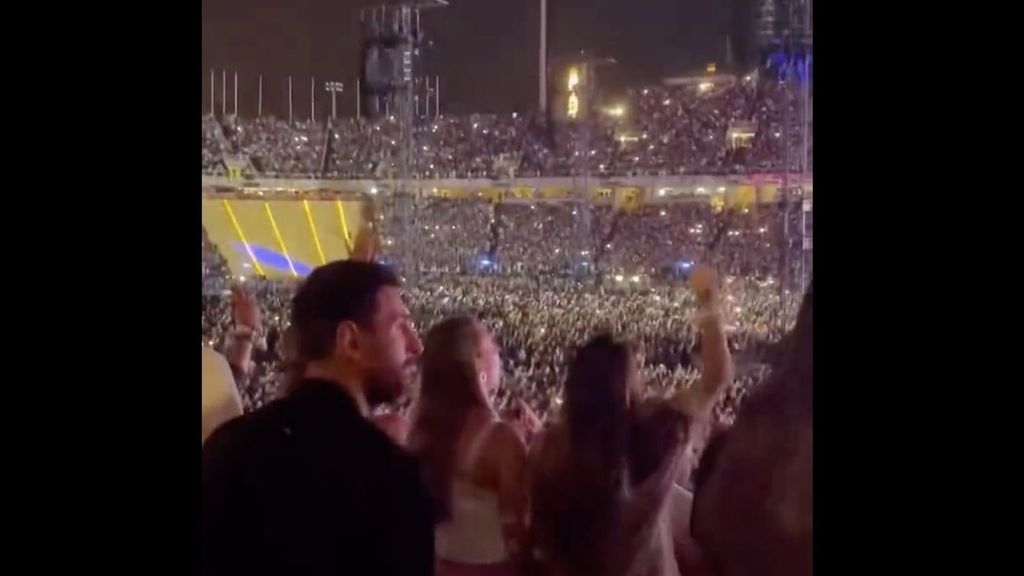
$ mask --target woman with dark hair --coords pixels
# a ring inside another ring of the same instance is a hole
[[[731,379],[731,362],[717,305],[717,278],[711,268],[697,267],[690,279],[702,308],[697,320],[701,331],[704,368],[699,384],[666,401],[649,401],[637,406],[633,401],[641,359],[636,349],[607,335],[595,337],[578,351],[566,379],[561,422],[545,431],[535,442],[531,452],[532,521],[538,556],[548,573],[558,576],[672,576],[680,574],[674,551],[674,505],[679,496],[676,483],[686,478],[693,465],[689,462],[690,424],[706,420],[725,383]]]
[[[630,416],[629,399],[637,377],[636,355],[632,347],[603,334],[591,340],[580,349],[570,367],[565,386],[562,424],[545,431],[536,441],[532,455],[533,525],[539,559],[549,574],[561,576],[591,575],[614,576],[645,572],[633,567],[645,561],[680,460],[675,454],[661,462],[646,481],[638,485],[631,483],[628,464]]]
[[[437,509],[435,544],[438,575],[505,575],[514,573],[525,549],[526,517],[526,448],[512,428],[498,419],[490,400],[500,384],[501,367],[496,344],[485,328],[473,318],[459,317],[446,320],[433,327],[426,336],[422,355],[420,392],[407,445],[420,461]]]

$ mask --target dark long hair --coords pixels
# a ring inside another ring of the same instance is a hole
[[[552,543],[574,574],[600,574],[609,567],[600,551],[612,549],[620,518],[619,496],[623,486],[629,429],[627,395],[631,372],[634,368],[632,347],[605,334],[594,338],[579,349],[570,367],[565,386],[564,419],[568,434],[567,473],[561,482],[560,503],[549,503],[554,513],[550,519]]]
[[[486,400],[480,392],[475,364],[483,329],[475,319],[468,317],[455,317],[443,321],[431,328],[425,338],[422,356],[421,381],[420,393],[409,437],[409,449],[419,458],[427,486],[433,496],[438,520],[442,521],[450,517],[452,479],[454,472],[457,443],[470,414],[474,409],[486,406]]]
[[[685,444],[689,436],[690,419],[663,400],[645,400],[640,406],[636,406],[632,412],[629,440],[628,457],[631,484],[639,485],[661,468],[670,457]]]

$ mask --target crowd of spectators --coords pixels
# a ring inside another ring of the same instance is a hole
[[[761,357],[795,317],[799,294],[781,298],[777,279],[779,252],[774,242],[783,217],[769,207],[717,213],[708,204],[675,202],[628,211],[571,202],[493,203],[476,200],[417,200],[410,235],[383,235],[381,258],[403,270],[406,297],[420,331],[444,318],[466,312],[480,317],[499,339],[506,383],[497,402],[505,407],[523,399],[539,414],[547,414],[559,401],[558,393],[572,348],[596,333],[609,330],[641,343],[646,357],[643,372],[651,394],[665,395],[692,384],[699,377],[699,343],[690,314],[696,309],[683,279],[692,263],[709,258],[708,247],[718,238],[712,261],[726,276],[724,294],[730,345],[738,366],[734,389],[725,394],[717,414],[727,422],[744,393],[764,377]],[[255,368],[241,394],[247,407],[259,406],[275,396],[280,386],[281,336],[295,282],[248,279],[243,287],[262,305],[263,328],[256,339]],[[204,277],[203,342],[219,350],[227,346],[232,319],[226,267],[204,235]],[[799,262],[799,243],[792,244],[792,262]],[[582,222],[589,223],[589,231],[579,232]]]
[[[787,252],[791,275],[800,274],[802,213],[797,205],[783,212],[778,205],[769,204],[734,210],[718,210],[709,203],[698,200],[679,200],[620,210],[610,205],[571,201],[491,202],[482,199],[414,199],[408,222],[385,229],[397,232],[385,236],[384,256],[405,271],[426,274],[479,274],[483,275],[580,278],[598,274],[613,281],[616,277],[679,278],[696,262],[703,260],[712,243],[717,267],[731,275],[764,279],[779,273],[779,245],[784,222],[788,221]],[[406,224],[412,232],[407,235],[396,233]]]
[[[800,169],[802,127],[798,97],[774,81],[742,78],[733,84],[706,89],[699,86],[655,86],[629,92],[618,114],[608,115],[597,109],[589,120],[547,128],[546,120],[533,115],[507,114],[440,115],[416,121],[409,164],[414,178],[508,178],[517,176],[735,174],[780,171],[785,163],[784,141],[790,142],[790,168]],[[403,140],[399,121],[393,115],[375,119],[286,120],[203,117],[203,172],[217,173],[222,158],[248,158],[247,169],[266,176],[284,175],[320,178],[369,178],[400,177]],[[784,138],[784,120],[788,114],[791,138]],[[730,130],[742,128],[748,136],[737,138]]]

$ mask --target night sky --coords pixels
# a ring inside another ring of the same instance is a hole
[[[309,117],[310,75],[317,77],[317,118],[330,112],[330,98],[323,88],[323,80],[344,81],[346,92],[338,101],[339,115],[354,115],[353,87],[359,70],[359,8],[381,3],[373,0],[202,0],[202,100],[205,110],[209,108],[210,69],[216,69],[216,107],[220,110],[222,68],[228,71],[228,107],[232,99],[232,72],[239,74],[239,107],[241,115],[256,115],[257,75],[264,74],[264,113],[287,116],[287,75],[294,76],[294,108],[296,116]],[[727,35],[733,33],[734,51],[748,41],[730,15],[737,0],[551,0],[549,25],[551,58],[582,49],[593,55],[616,58],[618,64],[601,71],[605,88],[613,93],[632,83],[655,82],[665,76],[693,71],[712,61],[723,62]],[[528,111],[536,106],[539,0],[449,0],[450,7],[424,12],[422,22],[433,45],[426,56],[428,71],[441,77],[442,110],[454,113]]]

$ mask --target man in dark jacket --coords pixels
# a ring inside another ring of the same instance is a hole
[[[349,261],[330,263],[313,271],[293,299],[292,325],[305,366],[305,379],[296,383],[289,396],[224,425],[210,437],[203,449],[202,508],[202,572],[206,575],[326,575],[341,574],[412,575],[433,574],[433,514],[416,462],[366,419],[371,406],[399,398],[409,381],[422,348],[400,294],[398,279],[389,270],[376,264]]]

